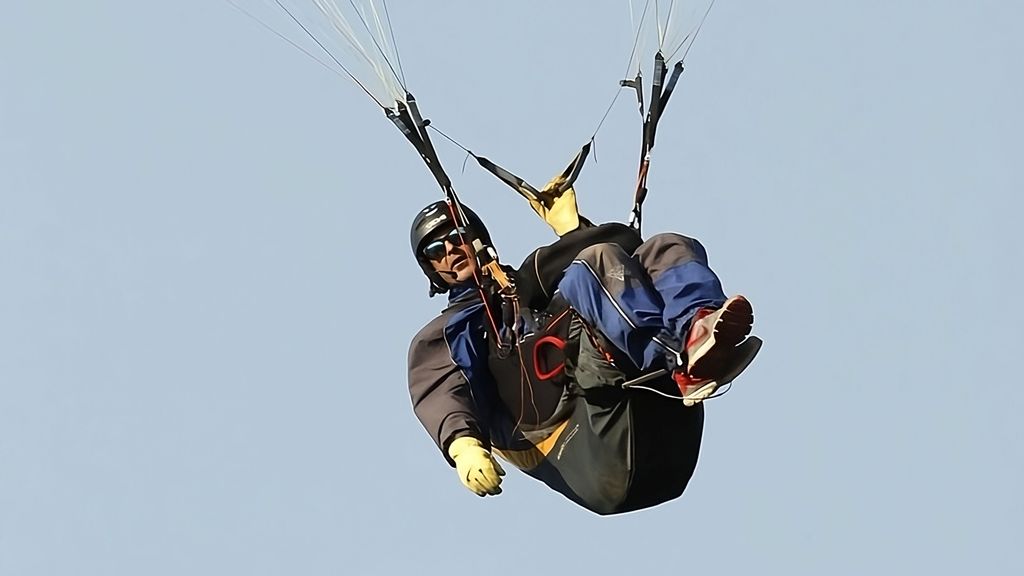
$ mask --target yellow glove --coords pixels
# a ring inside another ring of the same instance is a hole
[[[566,175],[562,174],[551,180],[540,192],[539,196],[532,198],[528,195],[528,200],[531,206],[553,229],[557,235],[561,236],[579,227],[580,221],[575,192],[571,185],[563,189],[567,179]]]
[[[455,461],[457,471],[460,479],[467,488],[479,496],[501,494],[501,476],[505,475],[504,471],[488,450],[483,447],[479,440],[471,437],[459,437],[452,442],[448,449],[449,456]]]

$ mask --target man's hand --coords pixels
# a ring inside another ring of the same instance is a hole
[[[528,200],[531,206],[560,237],[580,226],[580,217],[578,211],[575,191],[571,185],[566,186],[566,178],[563,174],[551,180],[540,192],[540,196],[535,199]]]
[[[470,437],[459,437],[450,444],[448,453],[455,462],[457,471],[460,479],[467,488],[479,496],[496,495],[502,492],[500,487],[501,477],[505,475],[504,471],[488,450],[483,447],[478,439]]]

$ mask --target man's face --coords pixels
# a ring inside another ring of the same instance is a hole
[[[461,229],[461,235],[453,228],[448,227],[443,229],[431,237],[425,246],[424,253],[432,266],[449,285],[459,284],[471,280],[477,271],[477,264],[475,253],[470,244],[470,237],[465,229]]]

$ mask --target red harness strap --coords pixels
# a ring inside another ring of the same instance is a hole
[[[555,366],[552,370],[542,371],[541,366],[541,356],[540,352],[543,345],[553,345],[560,351],[565,349],[566,342],[557,336],[549,335],[541,338],[536,341],[533,348],[533,362],[535,374],[539,380],[543,381],[548,380],[557,376],[564,370],[564,361]]]

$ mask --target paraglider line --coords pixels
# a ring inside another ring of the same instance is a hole
[[[674,9],[675,1],[670,2],[670,3],[665,22],[666,22],[665,27],[666,31],[672,27],[672,17]],[[665,48],[662,44],[659,48]]]
[[[690,49],[695,42],[698,35],[710,13],[716,1],[712,0],[700,22],[694,32],[693,37],[687,46],[687,47],[680,61],[684,61]],[[679,48],[673,51],[672,57],[676,52],[678,52]]]
[[[478,158],[472,151],[461,144],[436,127],[432,124],[427,128],[435,132],[456,146],[461,149],[474,158]]]
[[[634,59],[636,55],[645,19],[651,0],[647,0],[640,18],[626,69],[623,75],[624,78],[628,76]],[[609,115],[622,91],[622,86],[620,85],[600,121],[591,136],[591,141],[593,141]]]
[[[280,0],[274,0],[277,5],[304,31],[306,35],[316,43],[355,83],[372,99],[383,109],[387,109],[387,107],[375,97],[357,77],[342,64],[334,54],[327,49],[324,45],[288,8],[282,4]]]
[[[344,73],[334,68],[297,43],[275,29],[236,3],[232,0],[224,0],[240,12],[245,15],[282,40],[286,42],[337,76],[345,78]]]
[[[658,0],[654,0],[655,6],[655,17],[656,29],[658,36],[659,47],[663,46],[664,42],[664,38],[665,34],[661,26],[659,4]],[[671,6],[674,4],[670,2],[670,13],[671,11]]]
[[[382,0],[385,16],[387,22],[392,45],[394,48],[396,58],[396,62],[403,86],[406,84],[406,79],[404,75],[404,70],[402,66],[399,49],[394,33],[388,10],[386,1]]]
[[[355,5],[353,0],[350,0],[350,4],[357,15],[364,28],[367,32],[383,59],[387,64],[389,69],[396,78],[400,78],[402,83],[402,90],[409,92],[405,85],[405,80],[404,75],[400,75],[387,57],[387,53],[383,49],[378,42],[376,37],[366,21],[363,15]],[[391,26],[390,20],[385,8],[385,14],[388,21],[389,30]],[[395,45],[395,52],[397,58],[397,45]],[[394,39],[392,31],[392,41]]]
[[[647,0],[646,2],[638,24],[633,46],[630,55],[626,71],[623,76],[628,76],[634,57],[636,57],[638,47],[644,24],[651,0]]]
[[[595,129],[592,134],[590,140],[594,141],[598,132],[599,132],[614,106],[617,100],[621,93],[621,86],[611,101],[600,121]]]

